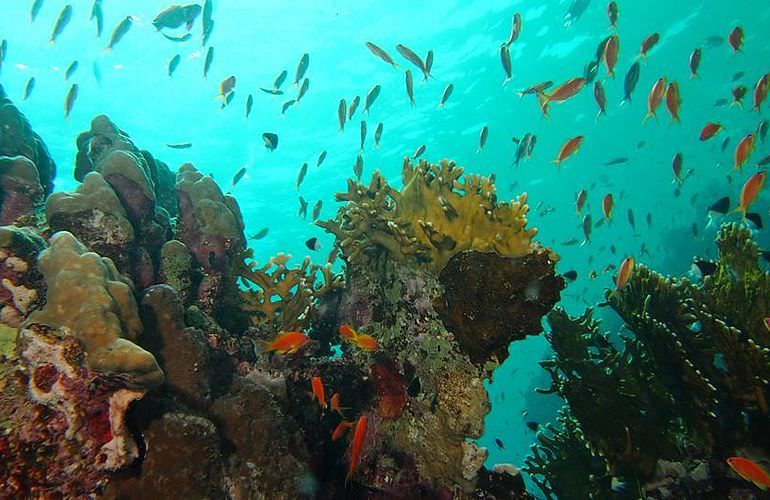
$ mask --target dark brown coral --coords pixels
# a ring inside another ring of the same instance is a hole
[[[446,291],[436,306],[448,331],[452,332],[464,352],[477,364],[493,360],[500,362],[506,358],[508,345],[513,341],[522,339],[528,335],[536,335],[542,331],[541,319],[558,301],[564,285],[563,279],[555,274],[553,261],[547,250],[540,250],[518,258],[503,257],[496,254],[471,251],[461,253],[450,259],[439,278]]]

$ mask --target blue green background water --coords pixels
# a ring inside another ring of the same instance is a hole
[[[104,0],[105,28],[100,40],[89,17],[91,1],[73,0],[73,20],[53,46],[47,42],[64,0],[46,0],[34,25],[28,20],[31,1],[1,0],[0,37],[8,39],[8,51],[0,81],[47,144],[58,165],[57,190],[72,190],[76,136],[96,114],[106,113],[142,147],[175,168],[188,161],[214,176],[226,190],[234,173],[246,164],[249,174],[232,190],[241,205],[249,235],[269,226],[268,237],[251,243],[260,262],[279,251],[324,262],[333,240],[297,215],[299,194],[309,201],[324,200],[323,218],[335,214],[334,193],[344,189],[358,152],[360,119],[366,119],[369,131],[364,152],[366,180],[376,167],[398,187],[403,156],[425,143],[430,162],[449,157],[473,172],[496,175],[501,199],[527,191],[531,205],[530,224],[539,228],[539,240],[561,254],[560,271],[576,269],[581,277],[564,291],[562,304],[574,313],[600,300],[614,273],[601,270],[628,255],[665,273],[686,274],[694,254],[714,256],[715,226],[706,229],[706,206],[726,194],[735,206],[739,189],[755,167],[730,174],[735,143],[758,125],[760,115],[750,111],[750,92],[744,109],[713,106],[740,82],[750,88],[768,68],[770,8],[757,1],[619,1],[620,56],[615,79],[605,80],[608,116],[595,119],[596,107],[590,87],[568,103],[552,106],[550,120],[544,120],[533,96],[518,98],[514,92],[542,80],[562,81],[580,75],[601,40],[609,34],[604,2],[593,0],[580,20],[567,29],[563,19],[571,1],[314,1],[253,2],[246,0],[215,0],[213,45],[216,55],[207,80],[201,77],[205,50],[200,46],[200,17],[188,43],[170,43],[152,28],[152,18],[173,2]],[[490,449],[490,461],[521,464],[535,435],[523,425],[522,409],[528,408],[527,420],[549,420],[556,403],[532,393],[532,386],[547,384],[537,362],[549,353],[543,335],[518,343],[490,386],[493,406],[481,444]],[[573,204],[577,191],[589,187],[588,209],[598,221],[604,194],[613,192],[616,202],[614,223],[595,229],[591,246],[564,246],[563,242],[583,236]],[[662,75],[679,82],[682,96],[681,124],[672,124],[663,105],[658,120],[642,125],[649,88]],[[659,31],[662,40],[650,54],[632,102],[620,106],[624,76],[646,35]],[[734,56],[725,42],[704,50],[699,79],[689,80],[688,59],[692,50],[714,35],[725,39],[735,24],[745,27],[745,50]],[[364,96],[375,83],[383,88],[368,117],[361,114],[362,106],[341,134],[337,128],[338,100]],[[498,47],[508,38],[513,12],[522,13],[524,30],[512,46],[513,80],[504,87]],[[297,63],[304,52],[310,53],[310,91],[282,117],[280,104],[297,93],[291,83]],[[400,42],[424,57],[429,49],[435,52],[434,80],[423,82],[418,70],[395,52]],[[533,158],[513,169],[514,137],[528,132],[538,135]],[[552,162],[562,142],[577,134],[586,136],[582,150],[558,171]],[[673,194],[671,159],[676,152],[684,153],[685,169],[696,169],[677,198]],[[112,52],[104,51],[113,28],[128,14],[138,21]],[[236,97],[224,111],[217,97],[219,82],[229,75],[237,76]],[[698,142],[698,132],[707,121],[720,121],[727,131],[709,143]],[[284,69],[289,70],[284,96],[274,97],[261,92]],[[363,42],[371,41],[387,50],[402,67],[394,69],[370,53]],[[64,98],[72,80],[81,86],[71,118],[64,120]],[[406,67],[414,73],[416,106],[411,109],[403,87]],[[280,144],[274,153],[264,149],[261,134],[266,130],[279,134]],[[301,189],[295,187],[297,171],[304,161],[311,165]],[[447,83],[456,89],[443,110],[436,106]],[[22,103],[23,86],[31,75],[38,81],[30,98]],[[374,149],[372,135],[377,122],[385,124],[380,149]],[[479,130],[488,124],[490,135],[484,150],[477,154]],[[183,59],[172,79],[167,74],[167,63],[177,53]],[[76,58],[80,66],[70,82],[64,82],[64,69]],[[314,235],[321,239],[321,250],[311,253],[303,242]],[[165,143],[192,141],[191,150],[170,150]],[[253,114],[243,117],[246,95],[254,95]],[[625,214],[630,207],[635,212],[637,231],[631,230]],[[605,309],[606,327],[616,330],[621,326]],[[604,163],[622,155],[631,161],[609,168]],[[556,210],[541,217],[534,208],[541,203]],[[767,195],[761,196],[757,211],[767,216]],[[754,160],[768,154],[768,146],[759,143]],[[329,153],[320,169],[314,166],[322,149]],[[732,141],[724,153],[719,146],[728,134]],[[506,444],[503,451],[494,446],[496,436]],[[650,256],[639,256],[642,243],[650,250]],[[733,75],[740,70],[746,75],[734,84]],[[592,269],[600,274],[596,280],[586,279]],[[767,247],[764,233],[756,237]],[[652,226],[643,220],[651,212]]]

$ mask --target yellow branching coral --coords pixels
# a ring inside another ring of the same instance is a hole
[[[296,330],[306,328],[310,319],[309,313],[315,301],[337,287],[341,286],[342,277],[331,272],[331,265],[322,266],[311,264],[310,259],[306,257],[300,267],[292,268],[286,267],[291,255],[281,254],[271,258],[262,268],[253,261],[247,263],[245,259],[252,259],[253,252],[250,248],[237,259],[238,265],[237,273],[249,289],[242,292],[244,302],[243,309],[249,313],[254,326],[269,324],[277,330]]]
[[[379,172],[375,172],[369,187],[348,180],[348,193],[337,193],[336,200],[348,202],[333,220],[316,223],[337,237],[339,246],[346,260],[354,260],[367,250],[383,247],[394,260],[423,263],[435,271],[441,270],[452,256],[467,250],[494,252],[506,257],[521,257],[529,254],[538,247],[532,241],[537,229],[526,229],[528,207],[525,193],[512,202],[498,202],[494,183],[491,179],[476,175],[463,175],[464,169],[445,159],[436,164],[431,164],[423,160],[415,166],[406,157],[402,169],[403,189],[399,192],[390,187]]]

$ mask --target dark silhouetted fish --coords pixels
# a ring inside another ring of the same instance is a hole
[[[174,149],[187,149],[191,148],[193,144],[190,142],[184,142],[180,143],[172,143],[166,144],[166,148],[167,147]]]
[[[414,159],[416,159],[423,154],[426,150],[426,145],[422,143],[415,151],[412,157]]]
[[[30,22],[34,22],[38,15],[43,5],[44,0],[34,0],[31,7],[30,12]]]
[[[716,272],[717,268],[717,264],[712,261],[704,260],[693,260],[692,271],[702,277],[710,276]]]
[[[94,0],[90,14],[89,20],[94,20],[96,24],[97,32],[97,38],[101,37],[103,30],[104,23],[102,5],[102,0]]]
[[[362,120],[360,126],[360,146],[359,150],[362,151],[364,150],[365,141],[367,133],[367,125],[365,120]]]
[[[569,27],[576,23],[585,12],[588,7],[590,3],[590,0],[573,0],[564,17],[564,26]]]
[[[251,112],[253,105],[253,98],[252,94],[248,94],[246,102],[245,113],[245,118],[248,118]]]
[[[373,43],[368,41],[365,42],[368,49],[376,56],[394,67],[398,66],[390,56],[384,50]]]
[[[169,61],[168,68],[168,77],[172,77],[178,66],[181,61],[181,57],[178,53]]]
[[[112,34],[107,49],[109,51],[113,50],[114,46],[126,35],[131,28],[133,24],[133,19],[131,16],[127,16],[117,25]]]
[[[540,424],[534,421],[527,421],[526,424],[527,427],[531,430],[536,432],[539,428]]]
[[[297,102],[296,101],[295,99],[291,99],[286,101],[282,104],[281,113],[282,115],[285,114],[286,110]]]
[[[626,157],[619,157],[608,161],[603,164],[606,166],[614,166],[626,163],[630,160]]]
[[[74,73],[78,68],[79,64],[77,60],[73,61],[72,61],[65,71],[65,81],[67,81]]]
[[[304,78],[301,85],[297,96],[295,100],[297,104],[299,104],[302,97],[306,94],[309,89],[310,82],[309,78]]]
[[[235,187],[240,180],[245,176],[247,169],[246,165],[237,171],[233,177],[232,181],[231,182],[231,187]]]
[[[203,71],[203,78],[206,78],[212,63],[213,63],[214,53],[214,48],[210,46],[207,50],[204,62]]]
[[[308,166],[307,162],[303,163],[298,173],[297,179],[296,182],[296,188],[299,189],[307,173],[308,167]]]
[[[745,214],[745,218],[750,221],[755,225],[756,229],[760,229],[760,231],[764,227],[762,218],[760,214],[752,212],[753,213],[747,213]]]
[[[30,77],[27,82],[24,88],[23,100],[26,101],[30,96],[35,86],[36,81],[35,77]]]
[[[476,152],[478,153],[482,151],[487,140],[488,134],[488,126],[484,125],[480,132],[479,141],[479,146]]]
[[[638,61],[635,61],[631,66],[626,74],[624,81],[624,90],[625,94],[622,103],[627,102],[631,102],[632,94],[636,87],[638,83],[640,74],[640,65]]]
[[[587,84],[593,83],[596,78],[598,71],[599,67],[599,63],[596,61],[591,61],[586,64],[584,71],[584,77]]]
[[[279,139],[275,133],[268,132],[261,134],[266,148],[273,152],[277,148]]]
[[[299,196],[299,202],[300,206],[298,212],[298,217],[301,217],[300,216],[305,220],[307,219],[307,215],[308,203],[302,196]]]
[[[453,93],[454,85],[450,83],[445,88],[439,103],[438,106],[439,108],[443,108],[446,102],[452,94]]]
[[[381,88],[380,85],[374,85],[367,94],[366,98],[363,112],[368,114],[370,108],[376,100],[380,93]]]
[[[562,274],[563,277],[568,280],[568,281],[573,282],[577,279],[579,273],[575,270],[571,270]]]
[[[78,90],[79,88],[77,83],[72,85],[67,93],[65,100],[65,119],[69,117],[72,110],[75,102],[78,96]]]
[[[298,86],[300,82],[304,77],[309,65],[309,54],[305,52],[302,56],[295,72],[294,85]]]
[[[320,249],[320,243],[318,239],[319,238],[313,237],[305,241],[305,244],[308,249],[312,251],[316,251]]]
[[[202,45],[205,47],[213,31],[214,26],[213,13],[213,0],[204,0],[202,12]]]
[[[357,180],[358,181],[360,182],[363,173],[364,163],[362,156],[359,154],[356,159],[353,170]]]
[[[383,123],[380,122],[376,127],[374,134],[374,146],[375,148],[379,148],[380,144],[380,140],[382,135],[383,129]]]
[[[355,113],[360,102],[360,96],[355,96],[351,101],[348,110],[348,120],[350,121]]]
[[[495,442],[499,449],[503,450],[504,449],[504,445],[502,441],[498,438],[495,438]]]
[[[191,38],[192,38],[192,34],[188,33],[186,33],[182,35],[169,35],[163,32],[160,32],[162,36],[171,41],[174,42],[178,43],[185,42]]]
[[[500,55],[502,66],[504,70],[506,77],[501,85],[505,86],[511,79],[511,73],[512,71],[510,54],[508,45],[506,43],[502,43],[500,49]]]
[[[72,14],[72,4],[67,4],[62,10],[59,15],[52,31],[51,35],[49,39],[49,43],[53,44],[56,40],[62,33],[71,20]]]
[[[338,107],[338,120],[339,132],[344,132],[344,128],[346,121],[346,102],[344,98],[340,100]]]
[[[317,167],[320,167],[321,165],[324,161],[327,155],[327,151],[325,150],[320,153],[318,158],[317,161]]]
[[[287,78],[288,72],[287,70],[283,70],[276,78],[274,81],[273,88],[275,89],[279,89]]]
[[[397,51],[405,58],[412,63],[425,75],[426,71],[425,65],[420,57],[413,51],[407,47],[399,43],[396,47]]]
[[[406,92],[410,102],[410,105],[413,107],[415,104],[413,89],[413,80],[411,70],[407,69],[405,73],[405,80]]]
[[[323,204],[323,200],[318,200],[314,205],[312,212],[312,221],[314,222],[319,218],[322,208]]]
[[[197,4],[181,5],[176,4],[169,7],[164,10],[157,15],[152,22],[153,26],[158,30],[167,29],[175,29],[184,25],[187,31],[191,30],[195,20],[202,12],[201,6]]]
[[[254,240],[258,240],[262,239],[267,235],[269,231],[269,227],[265,227],[256,233],[250,236],[249,235],[249,239]]]
[[[274,88],[269,89],[267,88],[260,87],[260,90],[266,93],[273,95],[282,95],[285,93],[284,92],[278,89]]]

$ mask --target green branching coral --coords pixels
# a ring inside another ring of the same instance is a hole
[[[368,187],[348,179],[348,192],[336,194],[336,200],[348,202],[333,220],[316,222],[317,224],[336,236],[344,258],[351,263],[367,252],[383,250],[395,261],[421,264],[434,271],[441,271],[452,256],[467,250],[494,252],[506,257],[523,257],[538,248],[532,241],[537,230],[526,228],[528,208],[524,194],[515,201],[499,203],[492,180],[478,175],[463,175],[464,169],[447,160],[434,164],[423,161],[415,165],[405,158],[402,170],[403,187],[401,191],[394,190],[379,172],[375,172]]]
[[[556,356],[542,363],[553,379],[549,392],[555,392],[565,399],[587,448],[605,457],[609,474],[640,485],[650,480],[662,462],[733,455],[737,448],[762,446],[770,429],[767,400],[770,395],[770,338],[763,321],[770,311],[770,275],[759,267],[759,250],[748,229],[738,225],[723,225],[717,239],[720,255],[715,272],[696,284],[685,278],[668,278],[638,264],[626,286],[618,291],[607,291],[607,300],[624,321],[630,334],[613,343],[601,331],[590,310],[577,319],[558,309],[549,315],[551,331],[548,337]],[[547,479],[556,477],[564,459],[579,464],[582,456],[565,443],[541,441],[532,460],[538,467],[532,471]]]
[[[269,325],[273,331],[303,330],[310,324],[312,307],[316,301],[332,290],[341,286],[343,281],[341,275],[334,275],[329,264],[323,266],[311,264],[310,259],[306,258],[299,267],[293,268],[286,267],[291,255],[280,254],[270,259],[268,263],[260,268],[252,259],[252,251],[250,248],[236,259],[236,273],[249,289],[242,292],[244,301],[243,310],[249,313],[253,326]]]

